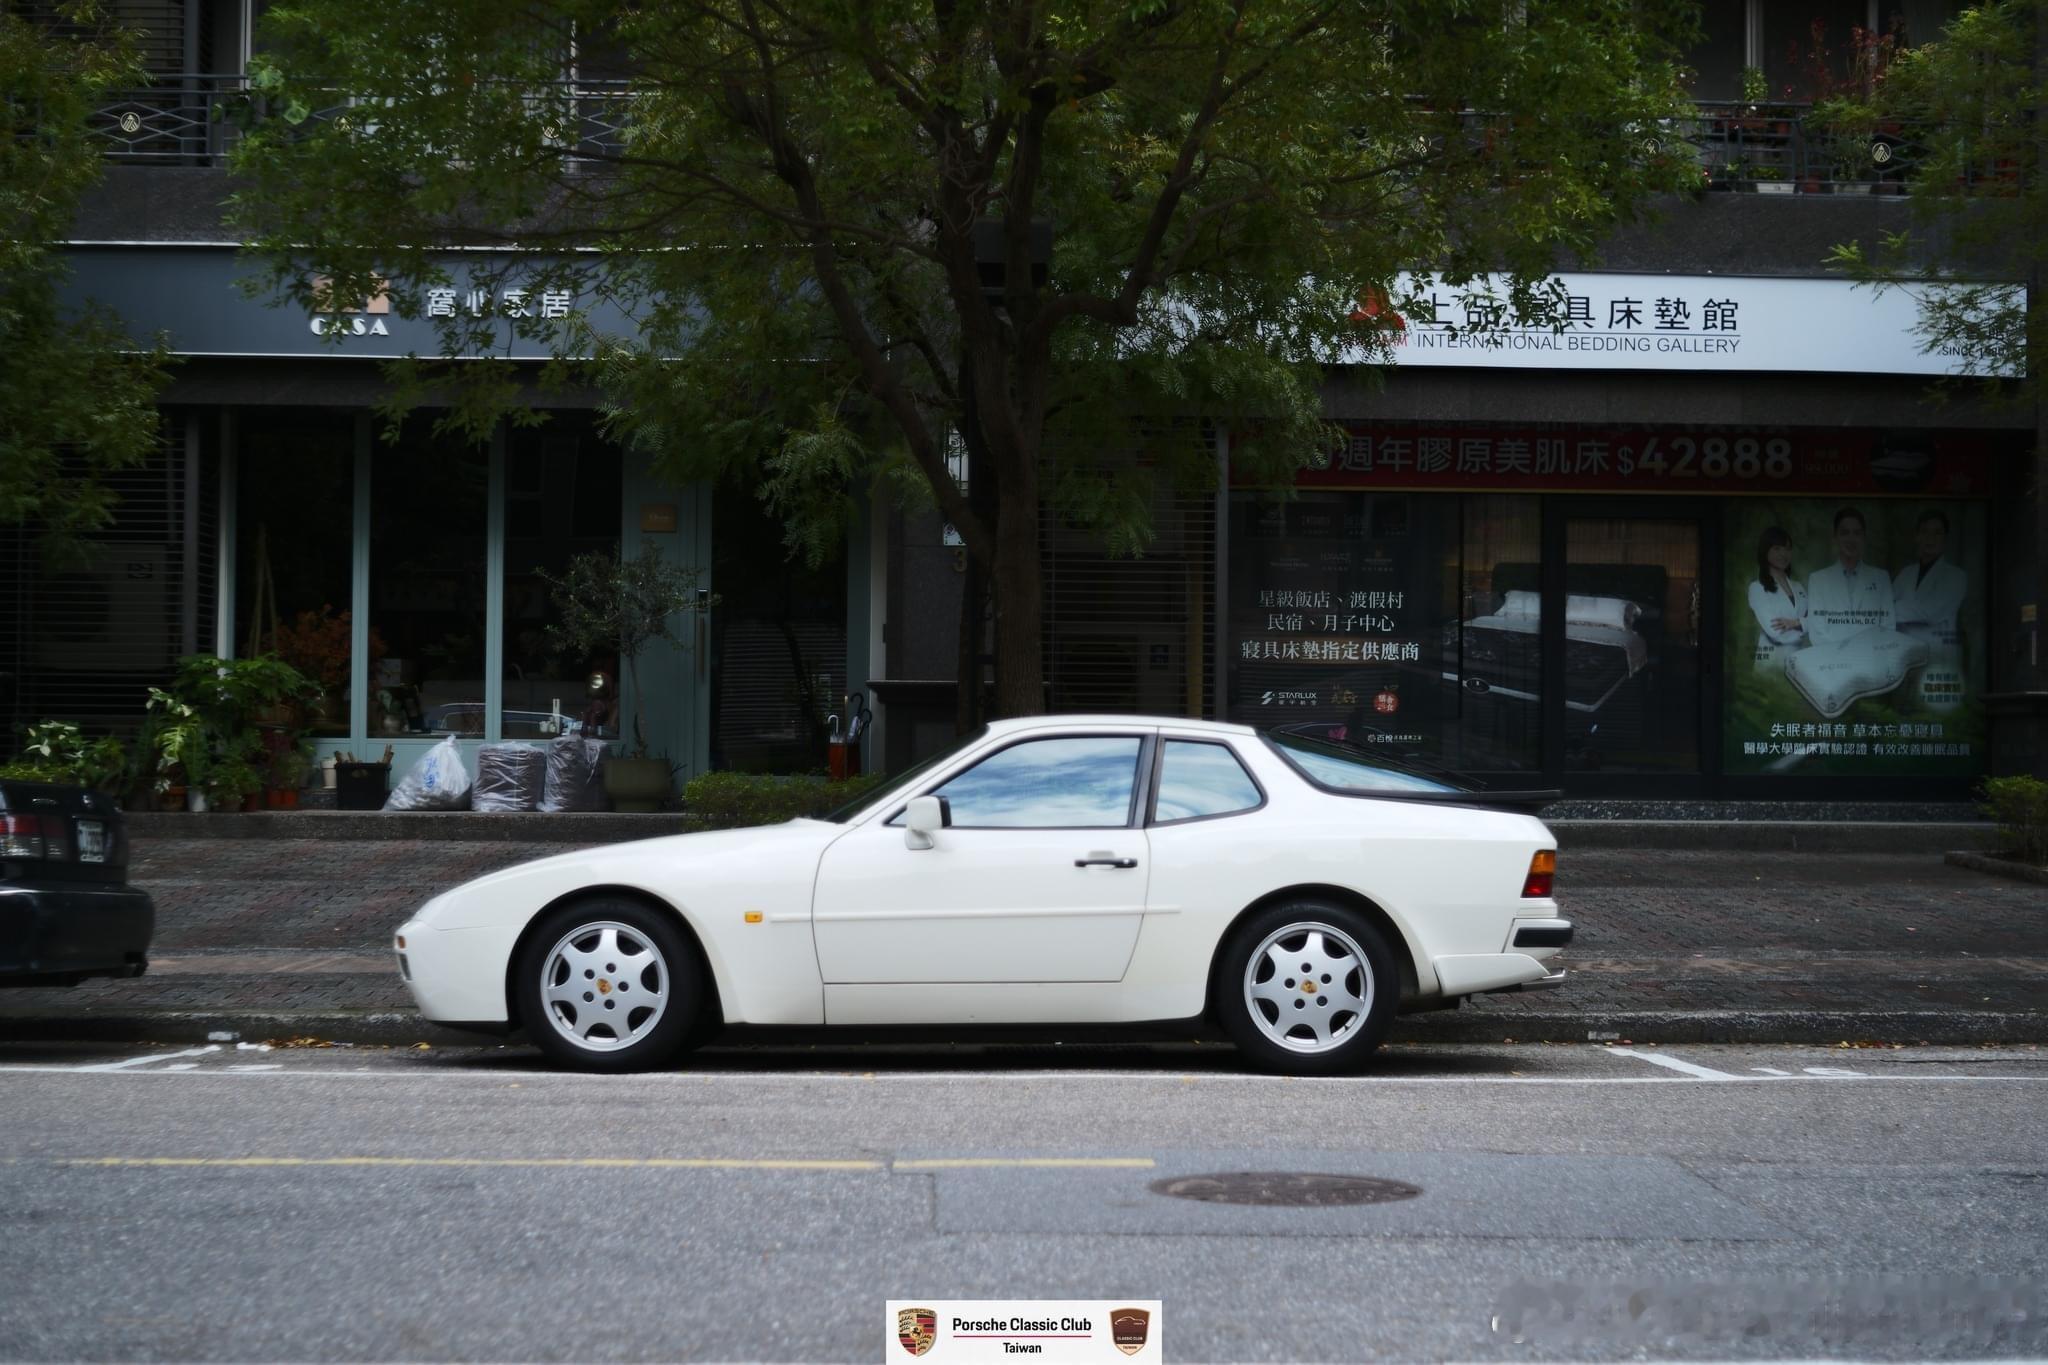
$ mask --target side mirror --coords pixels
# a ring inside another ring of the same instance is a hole
[[[930,849],[935,846],[934,834],[940,829],[949,827],[951,823],[950,807],[946,798],[933,796],[914,797],[908,804],[905,815],[905,846],[914,850]]]

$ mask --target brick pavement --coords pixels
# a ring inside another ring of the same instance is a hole
[[[1461,1011],[1416,1019],[1420,1034],[1463,1028],[1569,1027],[1570,1017],[1820,1012],[1925,1015],[1944,1012],[2029,1016],[2048,1037],[2048,888],[1949,866],[1933,855],[1585,851],[1567,852],[1559,872],[1559,896],[1579,935],[1563,962],[1574,974],[1560,991],[1483,998]],[[137,1016],[157,1012],[342,1015],[411,1008],[387,955],[388,934],[418,903],[445,887],[519,861],[574,849],[578,845],[421,841],[139,840],[134,879],[154,895],[160,916],[151,974],[137,981],[91,982],[68,991],[0,991],[0,1020]]]

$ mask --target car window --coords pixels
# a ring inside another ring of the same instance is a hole
[[[947,798],[954,827],[1121,827],[1128,824],[1141,743],[1137,736],[1057,737],[1027,741],[1005,748],[939,787],[933,794]]]
[[[1369,793],[1402,794],[1406,793],[1459,794],[1462,789],[1448,783],[1374,762],[1369,756],[1303,737],[1275,732],[1265,736],[1271,746],[1310,780],[1326,787]]]
[[[1258,787],[1229,746],[1217,743],[1175,740],[1164,745],[1154,819],[1163,822],[1218,815],[1256,808],[1264,799]]]

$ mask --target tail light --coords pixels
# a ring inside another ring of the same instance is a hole
[[[46,842],[43,821],[37,816],[0,813],[0,858],[41,858],[46,856]]]
[[[1524,898],[1549,898],[1552,894],[1556,863],[1556,854],[1554,850],[1539,850],[1533,855],[1522,893]]]

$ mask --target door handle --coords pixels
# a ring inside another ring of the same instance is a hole
[[[1116,857],[1106,853],[1097,853],[1086,858],[1076,859],[1074,865],[1078,868],[1101,865],[1121,869],[1132,869],[1138,865],[1136,858]]]

